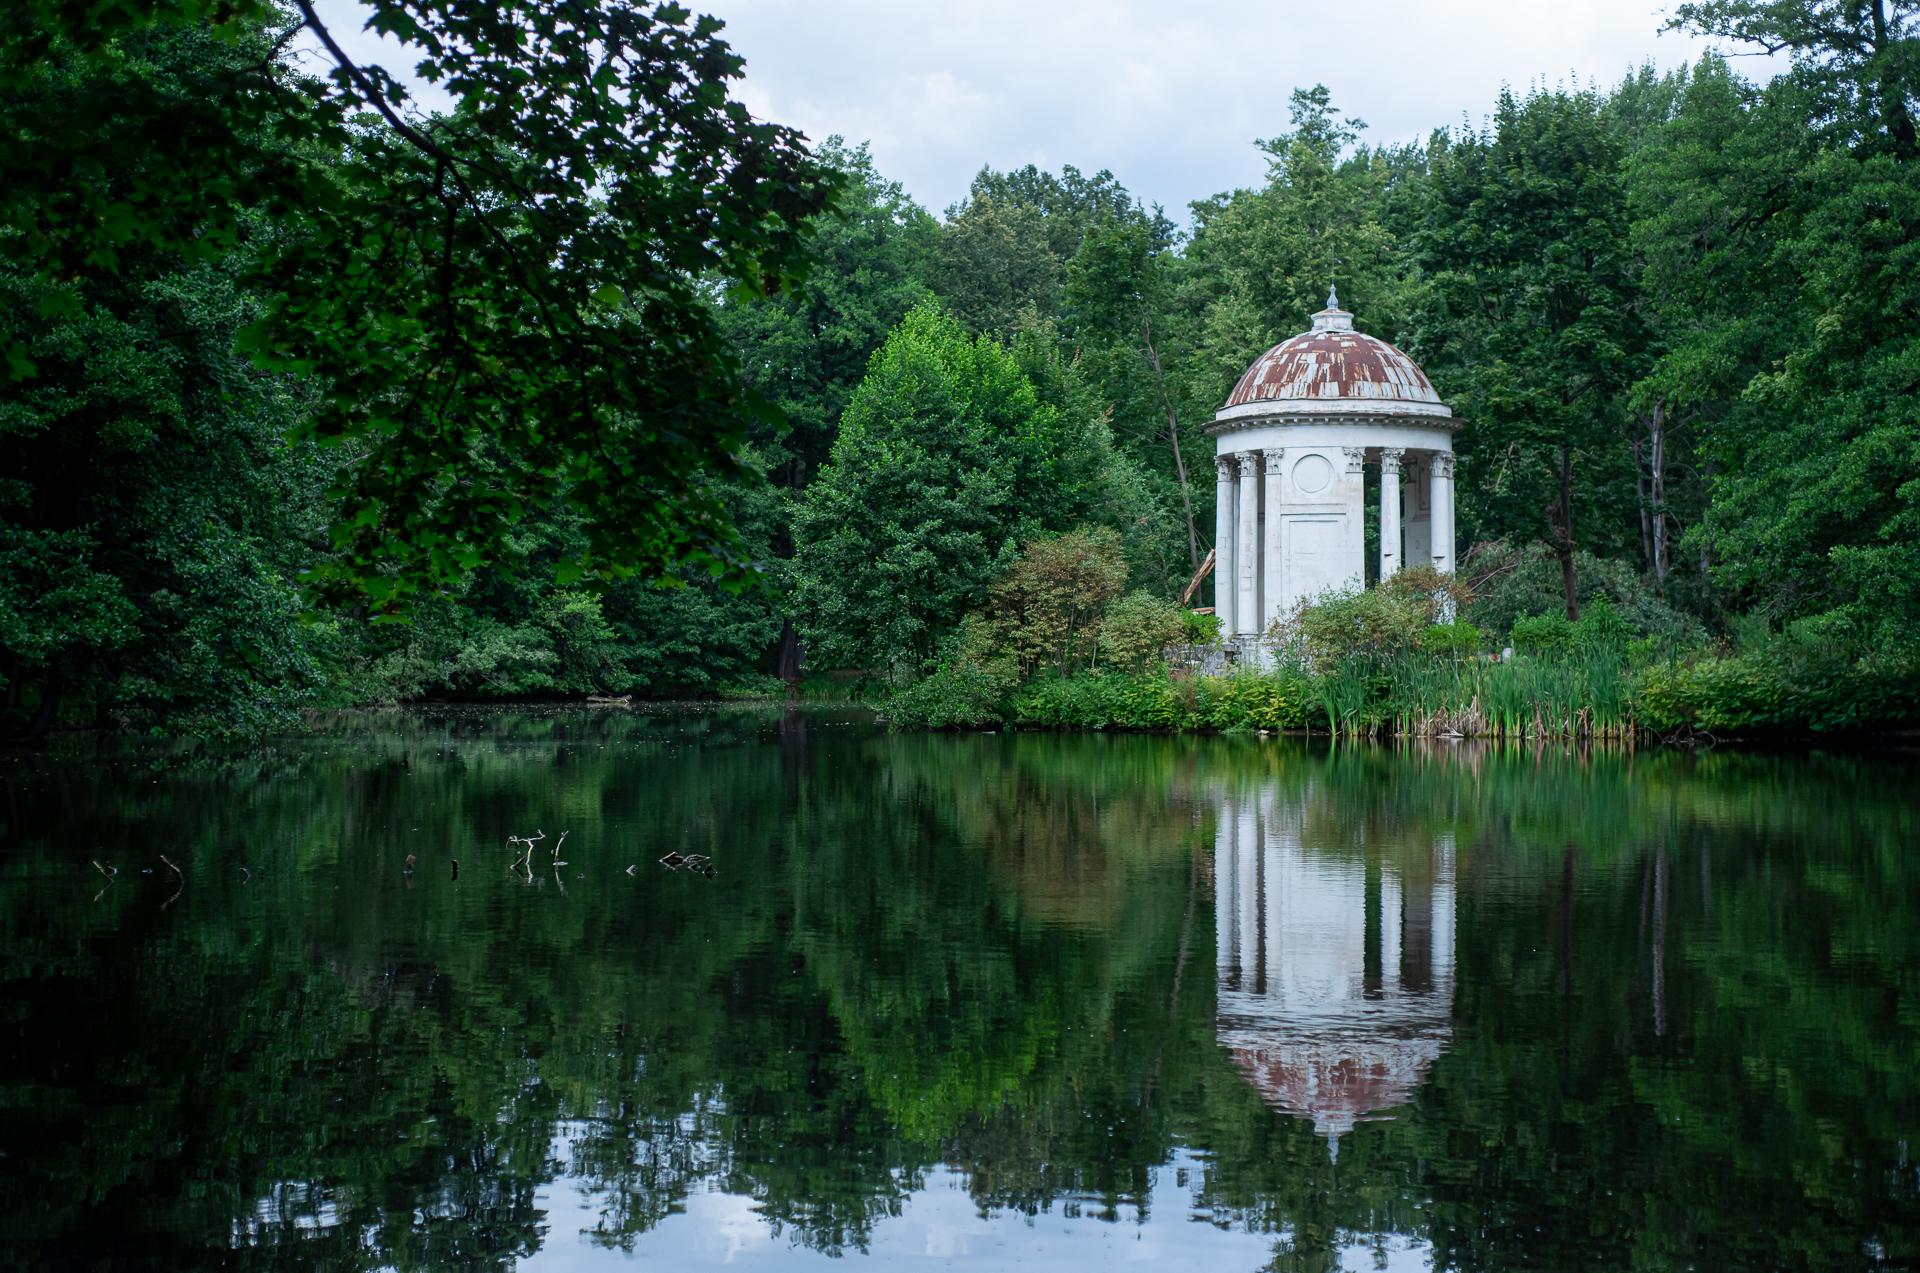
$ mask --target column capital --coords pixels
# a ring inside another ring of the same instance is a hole
[[[1380,453],[1380,466],[1383,474],[1394,474],[1400,471],[1405,449],[1399,448],[1381,448]]]
[[[1450,452],[1435,452],[1432,456],[1430,461],[1434,474],[1446,480],[1452,480],[1454,476],[1455,462],[1455,455]]]
[[[1366,450],[1364,446],[1359,447],[1349,446],[1341,448],[1345,454],[1347,463],[1346,470],[1349,475],[1354,475],[1362,473],[1366,456]]]
[[[1252,451],[1243,451],[1235,454],[1234,459],[1238,461],[1239,471],[1242,476],[1250,476],[1255,473],[1258,462],[1258,452]]]
[[[1281,474],[1285,452],[1283,448],[1269,448],[1264,451],[1265,472],[1268,476]]]
[[[1216,455],[1216,467],[1218,480],[1224,482],[1231,481],[1234,473],[1234,455]]]

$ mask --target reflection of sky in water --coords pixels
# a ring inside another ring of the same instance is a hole
[[[522,1270],[562,1270],[578,1268],[914,1268],[1017,1269],[1034,1273],[1077,1273],[1122,1265],[1228,1273],[1266,1267],[1280,1237],[1223,1229],[1196,1207],[1188,1180],[1197,1179],[1205,1165],[1184,1148],[1166,1165],[1152,1170],[1149,1215],[1142,1223],[1133,1208],[1122,1206],[1118,1222],[1074,1213],[1071,1199],[1033,1216],[1003,1210],[983,1219],[960,1173],[944,1167],[928,1171],[924,1187],[907,1197],[900,1215],[878,1221],[865,1257],[851,1250],[840,1259],[797,1245],[787,1233],[776,1235],[753,1199],[698,1186],[685,1200],[685,1209],[638,1238],[633,1254],[590,1246],[585,1237],[599,1218],[601,1202],[564,1176],[538,1193],[538,1205],[547,1212],[548,1245],[519,1265]],[[1340,1268],[1352,1270],[1384,1269],[1394,1273],[1429,1268],[1426,1248],[1395,1237],[1383,1248],[1357,1242],[1343,1249]],[[1100,1199],[1086,1199],[1089,1213],[1105,1205]],[[552,1146],[556,1156],[565,1159],[565,1140]]]

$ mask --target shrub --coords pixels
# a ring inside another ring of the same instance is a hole
[[[577,591],[563,591],[552,598],[545,622],[553,652],[553,688],[564,691],[587,692],[624,687],[630,680],[622,663],[619,636],[604,616],[599,596]]]
[[[1090,666],[1098,649],[1104,612],[1125,585],[1127,569],[1118,535],[1109,528],[1095,527],[1028,541],[1018,558],[992,586],[988,605],[977,616],[995,650],[1013,652],[1026,675],[1046,668],[1064,674]]]
[[[1013,683],[1005,674],[961,656],[938,667],[933,673],[893,693],[883,703],[883,711],[895,724],[926,729],[976,728],[1000,723],[1004,717],[1004,705]]]
[[[1477,581],[1463,615],[1489,632],[1507,632],[1520,617],[1565,610],[1559,559],[1543,545],[1532,544],[1519,548],[1496,542],[1477,549],[1471,561],[1464,564],[1462,574]],[[1661,636],[1680,646],[1698,646],[1705,641],[1708,633],[1698,617],[1675,605],[1661,588],[1626,562],[1600,558],[1583,551],[1575,554],[1575,593],[1583,611],[1603,598],[1616,608],[1634,633]],[[1685,593],[1686,581],[1675,579],[1668,582],[1669,593]]]
[[[1136,591],[1109,606],[1100,628],[1100,647],[1102,655],[1110,664],[1127,671],[1140,671],[1162,660],[1162,650],[1182,639],[1185,628],[1182,609],[1163,598],[1144,591]]]
[[[1472,601],[1472,594],[1465,581],[1458,575],[1440,571],[1429,565],[1408,568],[1392,574],[1377,590],[1411,605],[1427,625],[1451,622]]]
[[[786,699],[789,695],[788,685],[777,676],[766,673],[749,672],[716,683],[713,688],[714,695],[722,700],[741,701],[760,701]]]
[[[1512,624],[1510,640],[1516,652],[1525,654],[1548,655],[1564,652],[1572,648],[1574,641],[1574,625],[1561,614],[1548,613],[1515,619]]]
[[[1438,656],[1458,658],[1476,655],[1484,648],[1484,637],[1480,630],[1472,624],[1458,620],[1451,623],[1430,624],[1417,637],[1417,648],[1421,653]]]
[[[1094,673],[1071,677],[1044,677],[1029,683],[1015,697],[1008,713],[1019,724],[1056,728],[1091,728],[1164,729],[1183,728],[1192,722],[1187,687],[1160,670],[1142,674]]]
[[[1351,592],[1324,594],[1298,607],[1293,614],[1275,624],[1274,642],[1284,661],[1298,661],[1316,672],[1356,659],[1382,659],[1412,652],[1424,627],[1434,622],[1436,612],[1420,594],[1375,588]]]
[[[1572,643],[1583,650],[1615,650],[1623,648],[1634,633],[1631,624],[1603,597],[1592,602],[1572,628]]]
[[[1835,632],[1796,625],[1784,633],[1765,635],[1751,624],[1746,648],[1730,656],[1674,661],[1640,670],[1633,686],[1634,717],[1645,727],[1660,732],[1687,730],[1730,736],[1776,733],[1827,733],[1911,726],[1920,715],[1920,654],[1910,650],[1873,650],[1857,655],[1851,642],[1834,640]]]
[[[1319,716],[1320,704],[1313,683],[1297,669],[1284,669],[1264,674],[1243,671],[1225,676],[1199,678],[1195,683],[1194,710],[1197,722],[1218,730],[1305,729]]]
[[[1210,645],[1218,642],[1221,632],[1221,622],[1218,615],[1187,610],[1182,612],[1182,639],[1189,645]]]

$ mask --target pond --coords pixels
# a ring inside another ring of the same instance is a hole
[[[1263,738],[892,734],[851,711],[659,709],[439,710],[357,716],[237,757],[80,742],[0,760],[0,1265],[11,1268],[1107,1268],[1830,1268],[1920,1262],[1920,765],[1914,757],[1345,747]]]

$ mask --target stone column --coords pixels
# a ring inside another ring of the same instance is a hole
[[[1234,593],[1237,585],[1234,569],[1235,507],[1235,461],[1231,455],[1217,456],[1216,518],[1214,577],[1214,611],[1220,622],[1220,630],[1223,637],[1231,637],[1234,631],[1233,620]]]
[[[1235,455],[1238,466],[1238,531],[1234,562],[1237,585],[1234,607],[1236,634],[1257,633],[1260,629],[1257,606],[1257,574],[1259,547],[1259,492],[1255,474],[1259,464],[1258,452],[1247,451]]]
[[[1379,578],[1383,582],[1399,571],[1403,562],[1401,550],[1401,470],[1402,450],[1383,448],[1380,453],[1381,482],[1380,489],[1380,551]]]
[[[1403,567],[1430,565],[1431,521],[1428,510],[1429,484],[1428,460],[1431,453],[1408,451],[1402,458],[1402,483]]]
[[[1365,446],[1351,446],[1341,448],[1346,460],[1345,480],[1336,487],[1347,509],[1343,521],[1345,529],[1340,563],[1346,573],[1337,579],[1337,586],[1344,590],[1360,591],[1365,588],[1365,543],[1364,474],[1367,457]]]
[[[1452,573],[1454,566],[1454,456],[1449,452],[1437,452],[1431,457],[1429,468],[1430,552],[1434,567],[1444,573]]]
[[[1265,631],[1280,615],[1282,601],[1281,516],[1284,450],[1275,448],[1264,451],[1265,498],[1263,517],[1263,597],[1261,631]]]

